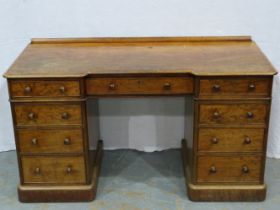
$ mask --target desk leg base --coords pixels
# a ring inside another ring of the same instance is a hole
[[[91,201],[95,199],[96,195],[98,179],[100,169],[103,150],[103,144],[100,140],[97,147],[95,163],[93,169],[92,180],[91,184],[87,185],[63,186],[34,186],[18,185],[18,193],[19,201],[24,202],[80,202]]]
[[[237,185],[213,184],[209,184],[205,185],[192,183],[190,176],[190,166],[188,165],[187,154],[188,153],[186,140],[183,139],[181,144],[182,150],[183,169],[185,175],[187,192],[189,199],[193,201],[261,201],[265,200],[266,196],[266,184],[252,185]]]
[[[190,200],[195,201],[261,201],[265,200],[266,194],[266,185],[211,185],[199,185],[188,183],[187,186],[188,196]]]

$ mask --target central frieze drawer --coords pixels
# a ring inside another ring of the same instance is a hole
[[[261,177],[262,166],[262,156],[203,156],[198,156],[197,159],[197,182],[259,182]]]
[[[265,124],[268,110],[267,104],[255,103],[245,104],[199,104],[199,123],[202,124]]]
[[[193,93],[193,77],[158,77],[152,78],[138,77],[136,78],[88,78],[86,81],[86,89],[87,95],[160,95],[179,94],[177,95],[184,94],[188,94]]]
[[[32,154],[39,153],[83,153],[83,135],[81,129],[19,129],[16,131],[18,139],[17,137],[19,151],[22,153],[34,153]]]
[[[82,123],[81,110],[81,106],[79,105],[52,104],[44,105],[31,104],[25,103],[27,104],[22,104],[16,103],[18,104],[14,104],[15,117],[16,125],[20,126],[22,125],[26,126],[27,125],[78,125]]]
[[[200,128],[198,131],[198,151],[201,152],[262,152],[264,147],[264,139],[265,129],[261,128],[257,129],[258,128]]]
[[[81,184],[86,182],[85,165],[84,158],[79,156],[69,156],[65,157],[57,156],[22,156],[21,161],[23,173],[23,179],[24,183],[32,183],[65,184],[74,184],[79,183]]]

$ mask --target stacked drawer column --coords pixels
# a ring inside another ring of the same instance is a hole
[[[266,190],[264,183],[264,172],[266,149],[267,133],[269,114],[272,78],[268,77],[233,77],[203,78],[197,78],[196,85],[197,92],[195,98],[194,140],[193,145],[193,166],[191,183],[188,187],[189,197],[193,200],[219,201],[224,200],[234,201],[239,200],[262,200],[265,198]]]
[[[19,199],[24,202],[53,201],[65,201],[86,200],[93,199],[93,192],[91,188],[89,194],[85,193],[86,187],[91,185],[91,171],[92,159],[90,159],[87,132],[86,103],[83,97],[83,93],[81,90],[82,81],[78,80],[65,80],[61,81],[53,80],[9,80],[9,85],[11,101],[11,106],[13,115],[20,176]],[[81,191],[77,191],[80,187]]]

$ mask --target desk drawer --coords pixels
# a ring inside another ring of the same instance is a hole
[[[234,157],[230,156],[199,156],[197,160],[197,182],[259,182],[261,177],[261,170],[262,156],[238,156]]]
[[[57,156],[22,156],[21,159],[23,175],[23,179],[24,183],[31,183],[66,184],[86,183],[85,168],[85,163],[83,157],[75,156],[69,156],[65,157]]]
[[[81,110],[81,106],[79,105],[52,104],[46,105],[41,105],[27,104],[18,104],[18,103],[14,105],[15,117],[16,125],[20,126],[23,125],[75,125],[79,125],[82,123]]]
[[[83,153],[83,138],[82,129],[58,129],[60,130],[52,129],[18,129],[17,132],[17,139],[20,153],[34,153],[32,154],[39,153]]]
[[[10,91],[11,95],[13,98],[20,97],[76,97],[81,95],[80,85],[79,81],[46,81],[36,80],[32,81],[26,80],[23,81],[19,80],[12,80],[10,83]]]
[[[272,80],[269,78],[257,78],[245,79],[241,78],[239,79],[201,79],[200,81],[199,96],[202,97],[207,97],[211,98],[216,97],[245,97],[270,97],[271,85]]]
[[[199,104],[199,123],[204,124],[265,124],[267,115],[267,108],[268,110],[267,104],[261,104],[255,103],[257,104]]]
[[[177,95],[184,94],[189,94],[193,92],[193,77],[161,77],[149,78],[141,77],[139,78],[90,78],[86,80],[86,89],[87,95],[160,95],[179,94]]]
[[[201,152],[263,152],[263,147],[265,130],[260,128],[261,129],[251,128],[252,129],[246,128],[200,128],[198,135],[198,151]]]

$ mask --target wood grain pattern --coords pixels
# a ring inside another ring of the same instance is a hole
[[[194,133],[193,141],[194,145],[192,162],[187,164],[184,168],[187,177],[186,182],[189,198],[194,201],[261,201],[265,199],[266,195],[266,187],[264,184],[264,172],[268,123],[269,117],[272,77],[251,77],[247,76],[239,77],[212,77],[208,76],[195,78]],[[218,85],[218,91],[215,90],[214,85]],[[250,91],[249,86],[254,87]],[[250,111],[253,115],[248,115]]]
[[[145,78],[141,77],[129,78],[109,78],[91,78],[86,80],[86,87],[87,95],[97,95],[95,96],[102,95],[172,95],[189,94],[193,92],[193,77],[161,77],[149,78],[151,77]]]
[[[68,153],[83,153],[83,137],[82,130],[78,128],[75,129],[70,129],[17,129],[17,139],[19,147],[19,153],[42,154],[59,153],[59,154]]]
[[[149,40],[141,38],[132,39],[128,42],[119,42],[117,37],[116,41],[104,39],[97,42],[92,41],[84,42],[78,38],[74,41],[57,43],[50,40],[46,43],[34,42],[29,45],[5,74],[4,76],[8,78],[14,78],[73,77],[83,77],[92,75],[107,74],[131,74],[136,73],[143,74],[158,73],[162,74],[175,73],[187,73],[199,76],[216,75],[224,76],[241,75],[275,75],[276,71],[254,42],[248,39],[243,40],[226,38],[224,39],[218,38],[208,41],[204,39],[192,41],[191,39],[184,38],[180,41],[171,39],[166,41],[161,38],[154,38]]]
[[[240,156],[235,157],[231,156],[199,156],[197,162],[197,182],[227,182],[225,183],[234,182],[260,182],[261,172],[261,156]],[[248,167],[249,171],[246,173],[242,172],[243,167]],[[216,167],[216,172],[211,172],[211,167]]]
[[[95,154],[96,154],[94,165],[93,170],[91,174],[91,182],[88,184],[79,184],[71,185],[73,184],[67,185],[53,185],[31,184],[26,185],[26,184],[18,186],[18,194],[20,202],[76,202],[91,201],[95,198],[97,189],[98,179],[101,163],[103,151],[103,142],[99,140],[96,150]]]
[[[83,156],[77,157],[79,156],[23,156],[21,157],[23,172],[23,180],[25,184],[39,183],[44,184],[55,184],[59,185],[64,184],[81,184],[86,182],[85,168],[85,164]]]
[[[200,79],[199,98],[223,98],[228,97],[226,98],[245,97],[270,97],[271,79],[269,78],[256,78],[252,77],[248,78],[238,78],[230,79],[232,78],[214,79]]]
[[[233,202],[239,201],[243,202],[260,201],[264,201],[266,197],[266,185],[262,184],[258,185],[241,185],[237,184],[233,185],[221,184],[217,185],[213,184],[214,185],[192,184],[188,184],[187,189],[190,200],[195,201],[208,201],[213,202],[218,201],[218,202],[222,201]]]
[[[253,128],[247,129],[249,128],[200,128],[198,131],[198,152],[232,152],[236,153],[245,152],[262,152],[264,148],[263,146],[264,142],[265,134],[265,130],[260,128],[259,129]]]
[[[14,104],[16,125],[19,126],[24,126],[45,125],[80,125],[82,122],[81,112],[81,108],[80,105],[59,104],[39,105],[38,105],[34,103],[30,104]],[[65,113],[68,117],[65,120],[62,115]],[[33,112],[33,117],[31,120],[29,114]]]
[[[264,124],[266,123],[267,111],[267,105],[265,104],[210,104],[203,104],[199,105],[199,107],[200,112],[199,119],[199,123],[204,124],[259,124]],[[252,113],[254,117],[248,117],[248,113]],[[217,116],[214,114],[218,112]]]
[[[266,196],[266,185],[262,184],[247,184],[239,182],[237,183],[217,183],[219,184],[213,183],[196,183],[196,181],[192,179],[192,174],[191,172],[194,168],[190,164],[190,159],[188,159],[189,155],[189,150],[187,148],[186,140],[183,138],[181,145],[181,149],[183,161],[183,168],[186,179],[185,179],[187,191],[187,195],[191,201],[197,201],[263,201]]]
[[[144,96],[161,95],[165,96],[192,94],[192,99],[186,105],[186,141],[182,142],[183,149],[184,173],[188,176],[187,185],[190,199],[211,201],[264,200],[266,191],[263,179],[271,94],[272,79],[276,71],[255,43],[248,37],[144,37],[136,38],[34,39],[4,75],[8,80],[18,156],[21,184],[18,190],[20,200],[24,202],[61,201],[81,201],[94,199],[100,162],[100,140],[96,149],[98,134],[98,102],[87,104],[89,98],[95,98],[105,96]],[[95,119],[90,126],[87,120],[87,111]],[[64,144],[65,138],[73,144]],[[90,147],[97,151],[89,152]],[[92,109],[87,110],[88,104]],[[91,142],[87,141],[90,135]]]
[[[102,37],[90,38],[92,37],[84,38],[33,38],[31,41],[32,44],[45,44],[54,43],[58,44],[73,43],[132,43],[153,42],[184,42],[189,41],[193,42],[197,41],[199,42],[203,41],[207,42],[218,41],[252,41],[251,36],[198,36],[192,37],[188,36],[190,37]]]
[[[10,89],[12,98],[23,97],[27,98],[28,97],[77,97],[81,95],[81,93],[79,81],[67,81],[63,80],[59,81],[48,80],[50,81],[38,80],[33,80],[29,81],[23,80],[15,80],[10,82]]]

